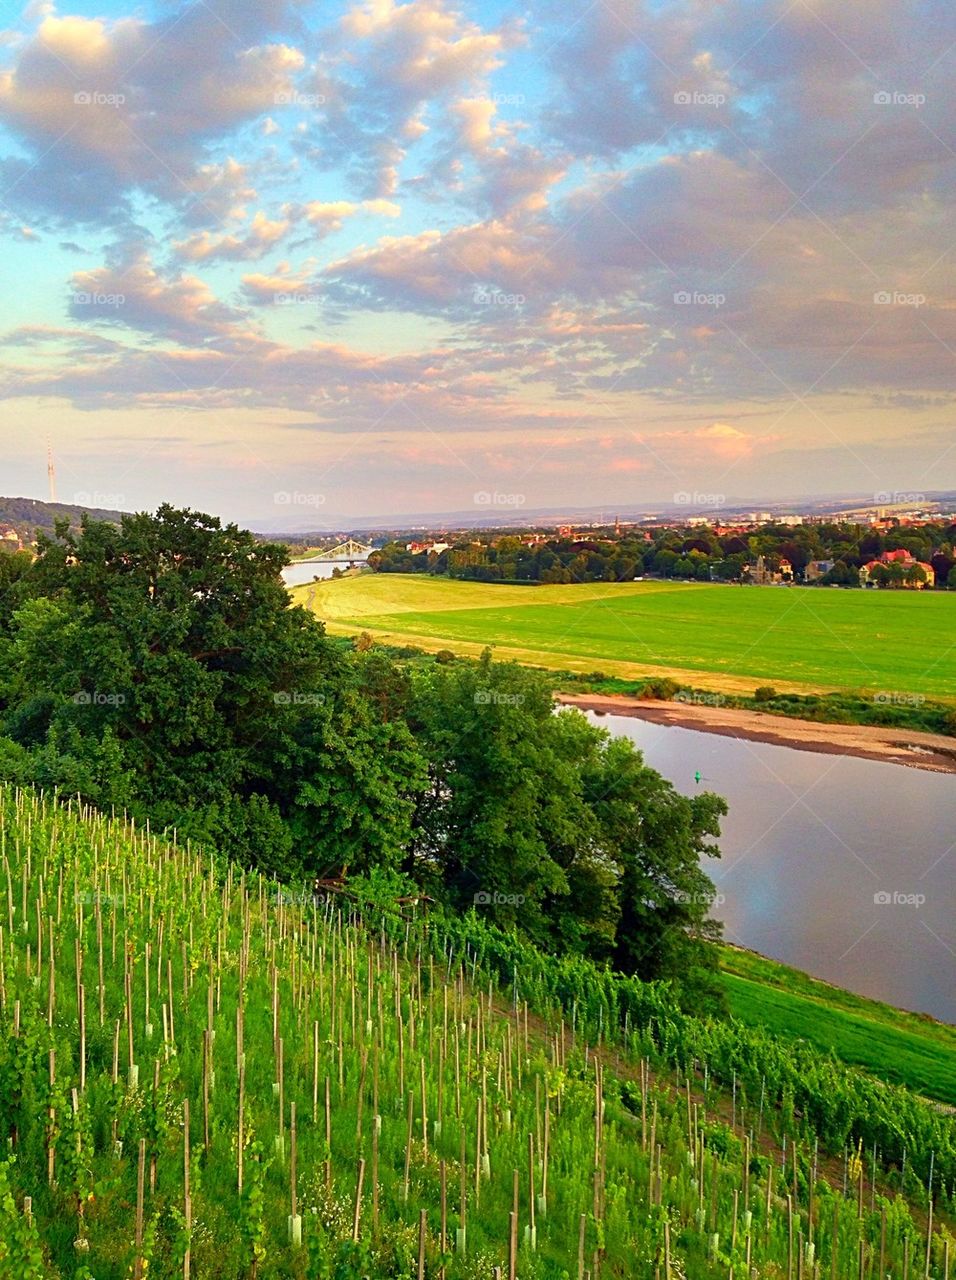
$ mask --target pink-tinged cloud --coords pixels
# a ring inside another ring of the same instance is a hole
[[[156,338],[200,342],[235,332],[241,315],[220,302],[209,287],[198,277],[188,274],[167,278],[156,271],[146,252],[134,250],[113,262],[95,269],[75,273],[71,279],[70,314],[75,318],[140,330]]]

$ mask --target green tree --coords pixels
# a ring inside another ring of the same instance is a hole
[[[0,705],[4,730],[14,742],[34,753],[38,775],[100,803],[115,803],[274,869],[294,870],[398,857],[409,828],[420,761],[405,724],[379,722],[362,688],[362,667],[343,648],[326,639],[321,624],[290,601],[279,576],[286,550],[208,516],[164,506],[154,515],[125,516],[119,526],[87,520],[78,533],[61,524],[54,538],[41,540],[38,558],[26,577],[29,593],[0,644]]]
[[[712,986],[703,977],[713,962],[704,941],[719,936],[720,926],[708,918],[715,898],[714,887],[700,863],[703,856],[718,857],[719,820],[727,811],[725,801],[710,792],[686,798],[644,762],[641,755],[626,738],[607,738],[596,769],[588,773],[586,796],[598,821],[602,856],[619,867],[619,917],[613,956],[615,966],[646,979],[680,974],[699,990]]]
[[[544,903],[569,893],[567,870],[580,844],[589,838],[590,818],[583,803],[574,749],[556,725],[548,679],[512,664],[495,664],[487,651],[478,663],[434,668],[418,675],[412,723],[429,763],[429,786],[418,798],[414,838],[406,866],[418,879],[432,877],[456,906],[487,908],[497,923],[507,926],[519,922],[539,941],[548,941],[551,930]]]

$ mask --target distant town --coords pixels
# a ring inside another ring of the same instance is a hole
[[[919,589],[956,589],[956,510],[878,508],[830,515],[752,511],[730,519],[715,514],[637,522],[616,519],[610,524],[481,530],[444,528],[429,532],[390,530],[373,537],[373,549],[363,563],[376,572],[422,573],[482,581],[561,583],[634,580],[644,577],[780,586],[800,584],[842,587]],[[300,558],[323,552],[345,534],[295,540],[292,550]]]
[[[431,528],[397,528],[368,531],[359,536],[371,548],[367,555],[353,554],[333,571],[335,576],[361,567],[384,573],[422,573],[489,582],[539,583],[620,582],[648,577],[772,586],[804,585],[896,589],[956,589],[956,502],[922,501],[918,504],[858,505],[834,512],[758,510],[685,514],[680,511],[634,520],[622,519],[475,529],[450,525]],[[31,552],[39,535],[52,531],[57,518],[78,525],[85,508],[25,499],[0,499],[0,549]],[[307,560],[339,545],[358,546],[348,530],[260,535],[288,544],[290,559]],[[118,521],[123,513],[96,511],[89,514]]]

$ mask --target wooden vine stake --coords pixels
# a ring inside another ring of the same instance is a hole
[[[418,1280],[425,1280],[425,1265],[426,1249],[427,1227],[427,1213],[425,1209],[420,1210],[419,1225],[418,1258],[418,1270],[417,1272]]]
[[[365,1159],[360,1159],[358,1163],[358,1174],[354,1207],[352,1239],[356,1243],[359,1239],[360,1223],[363,1187],[365,1171]]]
[[[297,1143],[296,1104],[293,1100],[290,1105],[291,1109],[290,1128],[290,1201],[291,1211],[289,1219],[289,1240],[292,1245],[299,1246],[302,1242],[302,1216],[298,1213],[297,1198]]]
[[[190,1178],[190,1111],[188,1099],[184,1099],[183,1105],[184,1111],[184,1143],[183,1148],[184,1170],[184,1213],[186,1240],[186,1244],[183,1262],[183,1274],[184,1280],[190,1280],[192,1216],[192,1208]]]
[[[137,1194],[135,1236],[135,1246],[136,1254],[134,1266],[133,1280],[142,1280],[144,1272],[144,1261],[142,1249],[143,1241],[144,1211],[144,1195],[146,1152],[146,1139],[140,1139],[139,1146],[137,1178]]]

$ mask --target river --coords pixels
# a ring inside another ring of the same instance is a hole
[[[686,794],[695,792],[695,770],[703,776],[700,786],[726,797],[730,810],[722,825],[721,858],[706,865],[719,895],[712,913],[724,923],[725,939],[775,958],[857,993],[956,1023],[956,780],[953,776],[847,756],[825,755],[646,722],[633,717],[588,713],[590,720],[635,742],[649,763]]]
[[[333,563],[300,562],[287,565],[282,571],[282,579],[287,587],[292,587],[311,582],[317,577],[321,579],[331,578],[335,567],[344,570],[349,568],[348,563],[333,564]],[[351,562],[358,566],[365,564],[362,560]]]

